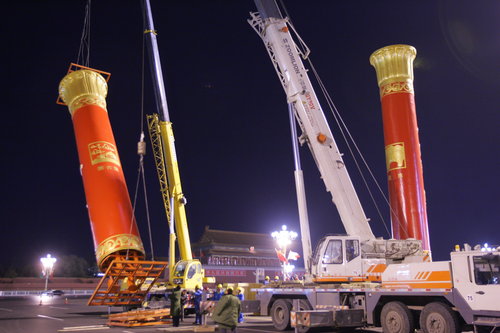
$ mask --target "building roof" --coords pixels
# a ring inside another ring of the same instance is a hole
[[[275,245],[275,242],[270,234],[256,233],[232,231],[218,230],[211,229],[207,225],[202,236],[198,242],[193,244],[193,246],[197,247],[210,244],[227,245],[233,245],[237,247],[250,247],[252,246],[256,248],[267,249],[274,249]]]

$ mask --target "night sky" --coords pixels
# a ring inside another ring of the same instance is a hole
[[[434,259],[445,260],[455,244],[500,243],[499,215],[500,77],[499,2],[482,0],[396,1],[287,1],[286,5],[296,29],[312,51],[311,59],[381,186],[386,191],[385,161],[381,111],[375,72],[368,58],[376,49],[393,44],[409,44],[417,49],[414,84],[426,190],[430,236]],[[293,160],[287,106],[284,92],[261,40],[247,22],[250,11],[256,11],[253,1],[152,1],[170,113],[174,126],[183,190],[188,200],[187,211],[191,240],[197,242],[207,224],[214,229],[269,233],[285,224],[299,232],[293,169]],[[71,119],[67,108],[56,104],[58,84],[65,75],[70,62],[76,62],[85,13],[85,1],[21,1],[9,1],[2,20],[4,42],[2,50],[2,175],[0,244],[2,249],[1,265],[35,263],[47,253],[57,256],[74,254],[94,261],[94,251]],[[109,114],[132,200],[136,189],[138,162],[136,146],[141,130],[142,13],[139,1],[93,1],[91,14],[90,67],[111,72],[107,102]],[[301,153],[304,172],[313,244],[324,234],[345,232],[307,148],[303,146]],[[167,256],[168,232],[153,161],[149,154],[145,163],[155,256]],[[376,235],[388,237],[383,225],[340,136],[336,137],[359,196]],[[137,197],[136,216],[146,250],[150,252],[142,186]],[[156,112],[146,58],[144,108],[146,113]],[[390,211],[378,193],[376,200],[388,225]],[[330,121],[334,134],[339,131]]]

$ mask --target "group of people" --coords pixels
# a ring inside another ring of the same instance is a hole
[[[218,301],[213,311],[212,316],[214,322],[218,324],[218,332],[236,332],[237,324],[243,322],[243,315],[241,312],[241,302],[244,298],[243,291],[240,287],[236,288],[236,295],[233,295],[233,289],[229,287],[224,291],[220,283],[209,300]],[[171,304],[170,313],[172,317],[174,327],[178,327],[183,316],[183,307],[187,300],[187,294],[185,290],[181,290],[180,286],[176,286],[169,296]],[[202,325],[202,315],[201,304],[202,300],[206,299],[206,295],[203,290],[196,286],[192,295],[196,314],[194,325]]]
[[[294,275],[286,276],[283,279],[283,281],[299,281],[303,279],[303,276],[302,279],[297,275],[299,274],[292,274]],[[271,283],[271,280],[269,276],[266,276],[263,282],[264,285],[269,285],[267,284]],[[276,283],[279,283],[280,281],[280,277],[276,275],[272,281],[272,282]]]

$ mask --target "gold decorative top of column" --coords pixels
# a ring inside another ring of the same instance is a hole
[[[370,57],[370,64],[375,67],[378,83],[382,97],[388,94],[399,92],[404,92],[413,93],[413,61],[416,56],[416,50],[413,46],[399,44],[385,47],[377,50]]]
[[[75,110],[85,105],[94,104],[106,109],[107,84],[105,79],[98,73],[93,71],[84,69],[71,72],[62,79],[59,85],[59,94],[64,103],[68,105],[69,110],[72,116]]]

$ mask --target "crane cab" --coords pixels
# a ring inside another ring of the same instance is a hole
[[[199,260],[179,260],[176,264],[172,273],[170,280],[173,285],[178,285],[184,289],[194,289],[197,285],[200,289],[202,286],[204,273],[201,264]]]
[[[363,281],[362,262],[361,258],[360,243],[359,237],[353,236],[325,236],[318,244],[314,253],[311,265],[311,272],[313,276],[313,281],[325,283],[330,282],[342,282]]]
[[[453,285],[473,311],[485,310],[494,311],[498,308],[498,295],[500,295],[500,252],[497,248],[492,251],[472,250],[457,251],[451,253],[451,266],[453,274]]]

